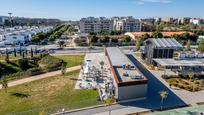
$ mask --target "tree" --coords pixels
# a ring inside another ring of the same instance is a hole
[[[93,43],[94,43],[98,42],[98,37],[96,35],[92,35],[90,38],[90,42]]]
[[[118,43],[118,38],[112,38],[111,41],[113,43]]]
[[[19,51],[21,57],[22,54],[22,48],[20,43],[20,53]]]
[[[189,51],[191,50],[191,41],[189,39],[186,45],[186,50]]]
[[[94,32],[90,32],[89,35],[94,36],[98,35]]]
[[[33,36],[32,35],[31,42],[40,43],[40,41],[45,39],[45,37],[46,37],[44,33],[40,32],[41,33],[38,33]]]
[[[6,49],[6,50],[5,62],[7,63],[11,60],[9,60],[9,56],[8,49]]]
[[[111,34],[110,33],[108,30],[102,30],[98,33],[103,36],[107,36]]]
[[[5,89],[6,94],[7,93],[8,83],[6,78],[4,77],[2,81],[2,89]]]
[[[105,61],[102,61],[100,62],[101,68],[102,70],[105,63],[103,62]]]
[[[168,95],[168,92],[166,91],[162,91],[160,92],[159,92],[161,99],[161,111],[163,108],[163,103],[164,99],[166,99]]]
[[[62,75],[64,75],[66,71],[66,63],[64,62],[61,67],[61,71]]]
[[[150,35],[147,33],[146,33],[142,35],[140,39],[142,39],[144,41],[149,38],[150,38]]]
[[[63,48],[65,43],[64,41],[59,41],[58,44],[60,47],[61,48]]]
[[[102,37],[101,37],[99,41],[101,42],[99,43],[108,43],[109,41],[109,37],[108,36],[104,36]]]
[[[23,51],[22,56],[22,58],[25,58],[25,53]]]
[[[33,57],[33,51],[32,46],[30,51],[31,57]]]
[[[190,34],[187,32],[183,33],[181,36],[183,41],[184,40],[188,40],[190,38]]]
[[[28,66],[29,62],[28,64],[28,59],[25,58],[23,59],[18,60],[19,67],[23,70],[27,70],[29,65]]]
[[[200,39],[202,40],[199,42],[198,50],[201,52],[204,52],[204,39]]]
[[[125,35],[124,37],[123,35],[124,42],[128,43],[129,42],[131,41],[131,37],[127,35]]]
[[[16,52],[16,48],[14,48],[14,57],[18,56],[17,55]]]
[[[138,51],[139,50],[141,45],[140,40],[137,40],[136,43],[136,50]]]
[[[152,37],[155,38],[163,38],[163,34],[161,32],[157,31],[156,31],[152,33]]]
[[[192,80],[194,79],[194,72],[189,72],[188,75],[189,79]]]

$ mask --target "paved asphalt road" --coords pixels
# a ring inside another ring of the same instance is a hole
[[[148,79],[148,90],[147,99],[145,100],[130,102],[119,104],[114,105],[110,108],[112,108],[112,111],[117,110],[118,113],[116,114],[127,114],[122,112],[125,110],[123,109],[134,108],[135,112],[139,112],[139,108],[145,108],[143,109],[141,109],[141,111],[145,109],[150,110],[155,109],[160,109],[161,105],[161,99],[159,95],[159,92],[163,90],[164,90],[168,91],[169,95],[168,95],[167,99],[164,100],[163,108],[171,107],[182,106],[186,105],[183,100],[182,100],[169,89],[153,75],[132,55],[127,55],[128,57],[139,69]],[[91,109],[79,111],[78,112],[66,113],[66,115],[87,115],[101,113],[108,111],[108,108],[106,107],[101,107],[97,108]],[[121,113],[120,111],[121,109]]]

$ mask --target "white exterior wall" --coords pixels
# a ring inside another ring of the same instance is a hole
[[[5,40],[1,41],[5,44],[13,44],[20,43],[24,44],[25,42],[25,36],[21,35],[7,35],[9,36],[5,36]]]
[[[147,95],[147,84],[143,84],[141,85],[136,85],[130,86],[118,87],[118,91],[117,94],[118,92],[117,96],[119,101],[136,99],[145,98]]]

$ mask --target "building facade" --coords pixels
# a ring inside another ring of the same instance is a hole
[[[145,58],[148,63],[153,64],[153,59],[160,59],[173,58],[174,51],[177,50],[181,49],[184,47],[173,38],[156,38],[158,39],[152,38],[150,38],[148,39],[144,42],[145,46],[145,48],[143,54],[143,58]]]
[[[190,20],[191,23],[197,25],[204,25],[204,19],[198,18],[194,18]]]
[[[105,53],[109,61],[111,67],[111,71],[113,76],[113,79],[115,87],[115,96],[118,101],[122,101],[135,100],[145,99],[147,95],[147,90],[148,84],[147,86],[148,81],[147,79],[139,70],[127,56],[127,55],[122,52],[119,48],[115,47],[109,47],[105,49]]]
[[[80,21],[80,32],[83,33],[88,33],[93,32],[97,33],[101,31],[101,30],[114,31],[119,31],[136,32],[140,32],[142,29],[142,24],[140,20],[132,17],[114,17],[110,19],[103,17],[97,18],[91,17],[87,17],[89,18],[82,18]]]
[[[115,31],[119,31],[134,32],[140,32],[142,29],[142,24],[140,20],[138,19],[132,18],[134,17],[128,16],[130,17],[117,17],[113,18],[114,22],[113,20],[114,24],[114,29]]]
[[[101,31],[101,30],[105,30],[109,31],[113,30],[113,21],[104,17],[97,18],[91,17],[87,17],[89,18],[82,18],[80,21],[80,32],[83,33],[88,33],[93,32],[97,33]]]

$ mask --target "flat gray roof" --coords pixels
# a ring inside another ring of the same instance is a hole
[[[118,79],[123,82],[135,81],[139,81],[147,79],[144,77],[144,76],[138,69],[134,70],[126,70],[126,72],[127,72],[129,76],[124,76],[123,73],[124,72],[123,68],[115,68],[115,72],[116,71],[118,75]],[[139,78],[132,79],[131,77],[135,77],[133,76],[138,76]],[[142,77],[139,77],[140,76]]]
[[[155,47],[160,48],[170,48],[177,49],[182,48],[184,47],[173,38],[150,38],[148,39],[144,42],[150,41]]]
[[[186,60],[182,60],[168,59],[152,59],[160,65],[163,66],[190,66],[188,67],[197,66],[204,66],[204,59],[200,59]]]
[[[117,47],[107,47],[106,49],[108,54],[113,67],[114,67],[115,71],[116,71],[117,77],[120,82],[124,82],[137,81],[146,80],[146,78],[138,69],[126,55],[127,54],[125,54]],[[123,69],[123,65],[127,65],[134,66],[135,69]],[[135,78],[132,78],[137,76],[141,76],[141,78],[137,77],[139,78],[133,79]],[[124,76],[123,73],[127,73],[128,75],[129,76]]]
[[[107,48],[107,52],[109,56],[113,66],[118,66],[129,65],[134,66],[134,64],[132,64],[132,63],[122,51],[117,47],[107,47],[106,50]]]

